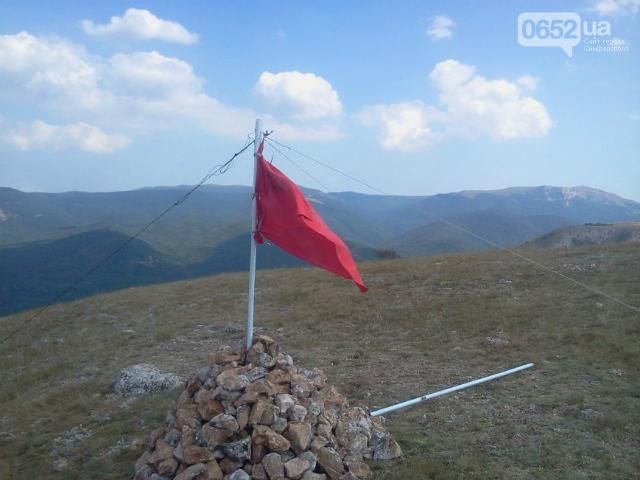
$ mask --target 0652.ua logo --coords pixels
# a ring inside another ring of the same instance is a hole
[[[518,44],[527,47],[559,47],[570,57],[572,56],[573,48],[581,42],[583,36],[611,36],[611,27],[609,21],[597,20],[583,22],[578,14],[574,12],[523,12],[518,17]]]

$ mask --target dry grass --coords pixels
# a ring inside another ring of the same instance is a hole
[[[354,404],[379,407],[530,361],[537,363],[533,370],[388,416],[387,423],[406,453],[397,461],[372,464],[375,479],[470,478],[634,478],[640,470],[640,316],[628,310],[539,270],[505,253],[486,253],[370,263],[361,267],[371,291],[361,296],[354,287],[319,270],[304,269],[258,272],[256,325],[279,339],[300,365],[321,367]],[[128,401],[109,395],[110,382],[118,369],[136,362],[151,362],[164,369],[186,375],[206,363],[206,353],[241,340],[246,299],[246,275],[236,274],[123,291],[56,306],[32,327],[0,348],[0,479],[46,479],[129,478],[137,453],[128,449],[129,442],[158,426],[177,397],[176,392]],[[640,306],[640,251],[631,245],[570,251],[529,251],[537,260]],[[0,335],[21,323],[29,314],[0,318]],[[67,469],[55,474],[51,464],[61,456],[70,460]]]

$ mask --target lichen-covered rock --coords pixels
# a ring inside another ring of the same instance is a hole
[[[228,350],[209,355],[209,366],[201,369],[184,383],[185,389],[179,397],[175,409],[167,415],[166,426],[152,431],[146,449],[135,463],[134,480],[354,480],[368,477],[371,471],[364,459],[390,459],[401,454],[400,447],[386,430],[381,418],[373,418],[362,408],[350,407],[347,400],[330,384],[321,370],[295,367],[292,357],[281,352],[276,342],[268,336],[257,336],[254,345],[245,353],[235,353]]]
[[[310,470],[311,465],[309,461],[299,457],[290,460],[284,464],[285,469],[287,477],[294,480],[299,480],[303,475],[306,471]]]
[[[113,385],[113,391],[117,394],[124,396],[136,396],[159,392],[179,387],[183,383],[183,379],[172,373],[164,373],[155,366],[151,364],[136,364],[123,369],[118,373]]]

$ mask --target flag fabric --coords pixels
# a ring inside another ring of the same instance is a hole
[[[353,281],[363,293],[367,291],[348,247],[325,223],[319,215],[312,207],[295,183],[274,166],[266,161],[263,155],[264,142],[262,142],[257,153],[256,178],[255,187],[257,214],[256,230],[253,235],[257,243],[264,243],[264,238],[291,254],[311,264]]]

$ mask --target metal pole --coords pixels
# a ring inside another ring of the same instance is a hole
[[[246,327],[246,340],[245,345],[247,350],[252,346],[253,332],[255,289],[256,257],[256,244],[254,236],[256,228],[256,195],[255,191],[257,170],[257,154],[262,138],[261,119],[256,119],[255,127],[254,146],[254,167],[251,210],[251,236],[250,259],[249,285],[248,298],[248,313]]]
[[[426,401],[477,385],[483,383],[491,381],[529,368],[534,367],[534,363],[529,363],[524,365],[505,371],[488,376],[459,385],[442,390],[413,399],[386,407],[378,410],[373,411],[369,414],[372,416],[377,416],[400,409],[404,408]]]

